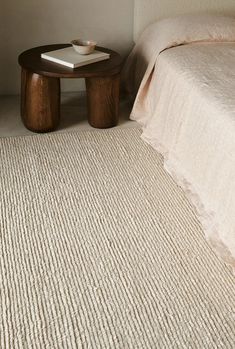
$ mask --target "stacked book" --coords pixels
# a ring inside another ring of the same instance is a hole
[[[41,54],[41,58],[45,59],[52,62],[66,66],[72,68],[76,68],[89,64],[97,62],[111,58],[109,57],[111,56],[107,53],[99,51],[96,50],[91,53],[88,55],[81,55],[76,52],[73,47],[68,47],[61,49],[52,51],[44,53]]]

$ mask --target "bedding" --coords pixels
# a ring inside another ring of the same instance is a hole
[[[140,84],[132,111],[131,118],[139,122],[143,128],[142,138],[163,154],[165,161],[165,168],[184,189],[189,198],[194,204],[208,240],[221,258],[235,270],[235,102],[234,94],[235,88],[235,19],[228,17],[203,15],[205,16],[185,16],[161,21],[149,27],[143,34],[127,61],[124,71],[128,91],[134,94]]]

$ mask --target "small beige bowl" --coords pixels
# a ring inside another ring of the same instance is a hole
[[[96,42],[88,40],[76,39],[77,40],[72,40],[71,43],[76,51],[77,52],[82,55],[86,55],[92,53],[94,51],[96,44]]]

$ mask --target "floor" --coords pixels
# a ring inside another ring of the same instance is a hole
[[[56,132],[64,132],[85,129],[91,129],[92,127],[88,124],[87,119],[86,98],[85,93],[64,93],[61,97],[61,120],[59,128]],[[0,137],[16,136],[29,135],[34,133],[25,128],[20,117],[20,96],[0,96]],[[129,120],[129,117],[131,109],[130,103],[126,100],[122,99],[120,103],[120,111],[118,127],[134,127],[138,125],[133,121]]]

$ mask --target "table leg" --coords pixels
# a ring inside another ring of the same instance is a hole
[[[106,77],[96,77],[86,78],[86,90],[87,94],[88,114],[88,120],[90,125],[96,128],[107,128],[112,127],[117,125],[118,121],[119,92],[120,78],[120,74],[115,75]]]
[[[58,78],[48,77],[36,74],[29,71],[25,69],[22,69],[21,82],[21,114],[22,120],[25,126],[29,129],[35,132],[46,132],[54,130],[58,126],[60,118],[60,79]]]

